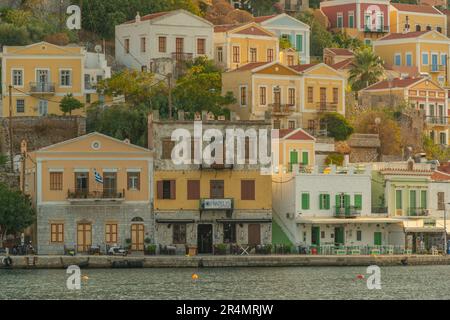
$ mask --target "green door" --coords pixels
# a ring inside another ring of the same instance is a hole
[[[309,164],[309,153],[307,152],[303,152],[302,155],[302,164],[306,166]]]
[[[335,245],[344,245],[345,241],[344,236],[344,228],[342,227],[336,227],[335,230]]]
[[[374,245],[379,246],[383,245],[382,244],[382,233],[380,232],[374,232]]]
[[[312,245],[320,246],[320,227],[312,227],[311,242]]]
[[[290,168],[292,171],[292,165],[297,164],[298,164],[298,152],[296,151],[291,151],[290,154]]]

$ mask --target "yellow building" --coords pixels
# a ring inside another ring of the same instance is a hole
[[[279,57],[279,40],[276,35],[260,26],[255,22],[238,25],[220,25],[214,27],[214,60],[225,70],[230,70],[238,68],[246,64],[252,63],[278,61]]]
[[[212,253],[220,245],[225,244],[228,251],[236,249],[235,245],[250,247],[249,252],[257,245],[271,244],[272,213],[271,176],[262,174],[260,164],[251,164],[246,159],[244,164],[207,164],[202,159],[201,164],[174,164],[171,154],[176,142],[170,140],[175,129],[183,129],[194,136],[191,141],[198,141],[194,133],[194,122],[181,120],[165,121],[150,117],[149,124],[149,143],[155,145],[156,159],[155,163],[154,184],[155,193],[154,208],[157,232],[157,241],[164,246],[172,247],[181,252],[188,247],[197,247],[199,253]],[[243,121],[213,120],[203,117],[201,136],[209,129],[219,130],[224,136],[227,129],[257,130],[264,129],[270,131],[270,123],[262,121]],[[206,143],[199,144],[204,151]]]
[[[29,194],[37,211],[36,232],[38,254],[64,254],[67,249],[85,253],[96,250],[106,253],[109,247],[117,244],[125,247],[130,246],[131,251],[143,251],[145,237],[155,241],[151,208],[153,177],[153,151],[97,133],[93,133],[46,147],[28,154],[25,169],[25,193]]]
[[[292,165],[299,165],[301,170],[307,170],[315,164],[315,143],[316,139],[305,131],[299,128],[300,129],[283,129],[279,130],[279,165],[283,168],[288,168],[288,170],[292,170]]]
[[[423,31],[404,33],[392,33],[378,40],[373,42],[374,52],[384,60],[387,68],[396,67],[416,68],[419,74],[429,74],[433,80],[438,82],[442,87],[448,83],[448,68],[446,67],[450,49],[450,39],[442,33],[433,30],[431,31]]]
[[[425,127],[424,125],[425,132],[436,144],[445,145],[450,145],[449,129],[450,129],[448,100],[447,97],[447,90],[435,82],[425,77],[419,77],[417,78],[397,78],[390,80],[384,80],[376,83],[360,91],[361,104],[364,106],[374,107],[372,108],[399,105],[403,103],[421,112],[424,119]]]
[[[111,76],[110,68],[106,64],[104,54],[98,53],[88,53],[84,48],[77,46],[59,46],[44,42],[23,46],[4,46],[1,56],[2,64],[2,117],[9,116],[9,87],[12,86],[12,116],[31,116],[62,115],[59,105],[63,97],[70,94],[87,106],[96,101],[105,101],[104,97],[97,94],[95,87],[96,82]],[[73,111],[72,115],[85,115],[85,108]]]
[[[429,5],[419,5],[399,3],[390,3],[390,20],[391,26],[390,30],[392,33],[396,33],[431,30],[435,30],[446,35],[447,33],[447,16],[443,13],[434,7]]]

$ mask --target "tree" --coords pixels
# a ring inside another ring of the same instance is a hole
[[[12,46],[17,45],[26,45],[30,43],[30,37],[25,26],[19,27],[12,24],[6,23],[2,23],[4,24],[0,24],[0,45],[8,45]]]
[[[435,144],[433,140],[428,136],[424,135],[423,138],[423,147],[427,155],[428,159],[434,160],[438,159],[441,164],[446,163],[449,161],[450,157],[450,148],[447,146],[443,146]]]
[[[221,115],[225,112],[224,107],[235,102],[235,100],[231,92],[224,95],[221,94],[222,83],[221,72],[215,65],[213,61],[203,57],[199,57],[189,64],[187,73],[177,81],[177,84],[173,92],[175,105],[177,109],[186,111],[192,113],[204,111],[210,111],[217,115]]]
[[[314,57],[323,57],[323,49],[329,47],[334,47],[332,34],[328,32],[324,26],[316,19],[312,10],[308,9],[299,13],[296,18],[305,23],[309,25],[311,29],[311,35],[310,42],[311,40],[310,51],[310,55]]]
[[[399,155],[401,152],[401,132],[399,124],[395,121],[393,112],[386,109],[379,110],[366,110],[353,119],[353,125],[357,133],[378,134],[381,142],[381,153],[384,155]]]
[[[282,50],[286,49],[291,48],[293,47],[289,39],[285,38],[280,38],[279,40],[279,44],[280,50]]]
[[[360,40],[361,39],[349,37],[347,33],[343,32],[338,32],[333,35],[333,42],[340,48],[344,48],[352,50],[356,50],[362,48],[365,44]]]
[[[84,107],[84,104],[75,98],[74,99],[73,95],[70,93],[63,97],[63,98],[60,102],[60,109],[64,114],[69,113],[69,115],[71,115],[73,110],[79,109]]]
[[[0,183],[0,240],[3,241],[7,235],[14,234],[22,231],[34,222],[35,212],[28,197],[19,191],[9,189],[5,184]]]
[[[0,167],[6,166],[5,165],[7,162],[7,156],[4,154],[0,153]]]
[[[354,129],[348,121],[344,116],[338,113],[328,113],[321,117],[321,121],[326,125],[329,136],[335,138],[336,141],[343,141],[347,139],[354,131]]]
[[[384,72],[383,64],[383,60],[373,52],[371,48],[367,47],[356,51],[355,54],[352,66],[349,72],[349,83],[353,91],[357,92],[358,91],[365,88],[374,83],[378,81],[383,76]]]

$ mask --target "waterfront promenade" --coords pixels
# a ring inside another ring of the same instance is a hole
[[[260,267],[327,266],[367,266],[371,265],[386,266],[419,265],[450,265],[450,256],[416,255],[365,256],[336,256],[302,255],[279,255],[225,256],[128,256],[125,257],[117,256],[33,256],[11,256],[11,265],[6,267],[2,262],[4,257],[0,255],[0,268],[25,269],[57,269],[66,268],[71,265],[78,265],[85,268],[203,268],[242,267]]]

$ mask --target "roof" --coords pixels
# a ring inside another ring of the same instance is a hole
[[[316,140],[310,135],[303,130],[299,128],[300,129],[280,129],[279,132],[279,138],[285,139],[288,140],[303,140],[312,141]]]
[[[141,21],[147,21],[152,20],[159,17],[166,15],[170,13],[170,11],[166,11],[164,12],[159,12],[146,15],[141,17]],[[125,22],[125,24],[130,23],[134,23],[137,21],[135,19]]]
[[[379,39],[376,41],[394,40],[399,39],[416,38],[429,32],[432,32],[432,30],[425,30],[423,31],[417,31],[405,33],[391,33],[386,36]]]
[[[395,8],[400,11],[414,12],[418,13],[435,14],[441,15],[444,14],[437,9],[432,6],[426,5],[405,4],[401,3],[391,3],[391,5]]]
[[[349,58],[339,62],[332,65],[330,66],[333,68],[337,70],[342,69],[348,66],[353,62],[353,58]]]
[[[254,18],[254,22],[260,23],[268,20],[278,15],[275,14],[273,15],[262,16],[256,17]]]
[[[230,71],[230,72],[243,71],[249,71],[261,66],[272,63],[270,62],[256,62],[252,63],[249,63],[242,66],[236,69]]]
[[[417,77],[419,78],[395,78],[390,81],[388,80],[383,80],[376,83],[364,89],[363,90],[363,91],[376,90],[385,89],[400,88],[404,88],[409,87],[409,86],[425,79],[426,78]]]
[[[223,25],[215,25],[214,28],[214,32],[225,32],[233,29],[238,27],[239,26],[243,24],[225,24]]]
[[[291,66],[291,68],[299,72],[302,72],[307,70],[316,65],[317,65],[317,63],[313,63],[311,64],[304,64],[293,66]]]
[[[325,49],[331,52],[336,55],[351,56],[355,55],[354,54],[353,52],[347,49],[343,48],[327,48]]]
[[[214,32],[217,33],[226,32],[234,30],[242,27],[243,28],[239,30],[235,33],[242,34],[261,36],[269,36],[267,35],[275,36],[270,32],[257,24],[254,22],[247,22],[249,23],[238,24],[234,24],[218,25],[214,26]]]
[[[437,181],[446,181],[450,182],[450,174],[439,171],[435,171],[431,176],[432,180]]]
[[[449,174],[450,174],[450,161],[448,162],[443,164],[439,167],[439,171],[442,172]]]

